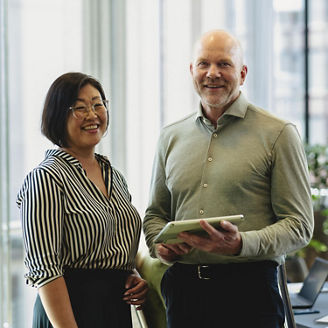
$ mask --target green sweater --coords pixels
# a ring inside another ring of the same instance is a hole
[[[310,241],[313,230],[313,213],[306,158],[301,139],[294,125],[277,118],[265,111],[247,102],[242,93],[218,120],[217,129],[204,117],[200,106],[198,112],[164,128],[160,136],[156,155],[154,161],[150,192],[150,200],[144,220],[144,230],[147,244],[152,256],[156,257],[153,239],[168,221],[240,214],[245,215],[245,220],[239,227],[242,239],[242,250],[238,256],[224,256],[193,249],[190,253],[179,258],[180,263],[221,263],[264,260],[270,259],[282,264],[285,254],[305,246]]]

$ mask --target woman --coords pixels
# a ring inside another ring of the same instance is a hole
[[[42,133],[60,148],[47,151],[44,161],[36,168],[28,174],[18,195],[17,202],[21,212],[24,242],[26,252],[25,263],[28,269],[27,283],[38,288],[38,295],[34,308],[33,328],[40,327],[98,327],[131,327],[130,303],[140,309],[147,291],[147,283],[133,272],[141,227],[141,220],[136,210],[132,205],[126,183],[122,175],[112,167],[106,157],[95,153],[95,146],[100,142],[108,127],[108,118],[107,101],[101,84],[90,76],[80,73],[67,73],[56,79],[48,91],[42,115]]]

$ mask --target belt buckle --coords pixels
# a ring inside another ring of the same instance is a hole
[[[212,278],[208,276],[206,276],[204,274],[204,272],[202,272],[202,269],[205,269],[210,267],[207,265],[198,265],[197,269],[198,277],[199,279],[204,280],[209,280]]]

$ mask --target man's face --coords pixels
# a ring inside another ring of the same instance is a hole
[[[214,35],[208,37],[200,42],[196,52],[195,61],[189,66],[192,76],[195,89],[201,98],[202,105],[206,109],[217,108],[226,110],[230,105],[239,95],[239,88],[244,82],[247,72],[247,67],[242,64],[242,57],[241,50],[234,40],[226,36],[218,36]]]

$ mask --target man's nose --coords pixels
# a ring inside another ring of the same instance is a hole
[[[210,65],[207,72],[206,76],[209,78],[216,78],[221,76],[221,72],[219,67],[216,65]]]

